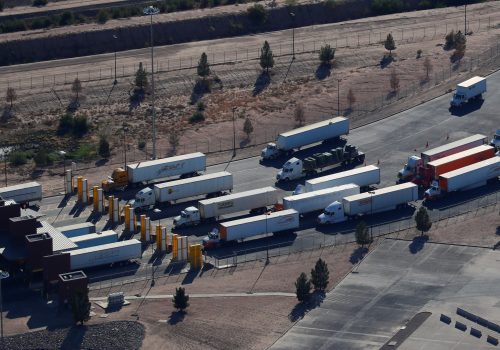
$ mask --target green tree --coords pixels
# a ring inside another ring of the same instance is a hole
[[[248,140],[250,138],[250,134],[254,131],[254,129],[250,119],[248,118],[246,118],[244,123],[243,130],[246,135]]]
[[[204,79],[210,74],[210,69],[206,53],[204,52],[203,52],[198,63],[197,70],[197,74]]]
[[[148,86],[148,82],[147,73],[143,66],[142,62],[139,62],[139,67],[135,75],[135,85],[138,90],[142,92],[143,92],[146,87]]]
[[[396,48],[395,42],[391,33],[389,33],[384,43],[384,46],[386,50],[389,50],[389,55],[392,56],[392,50],[395,50]]]
[[[34,159],[36,166],[41,167],[47,165],[50,161],[49,155],[47,151],[44,149],[42,148],[38,150],[38,151],[34,157],[33,159]]]
[[[465,53],[466,45],[466,36],[460,31],[459,31],[455,34],[455,38],[454,41],[455,45],[454,47],[456,51],[456,53],[463,55]]]
[[[109,14],[107,10],[105,9],[100,9],[97,16],[97,21],[99,24],[103,24],[107,22],[109,18]]]
[[[89,128],[88,121],[86,116],[78,116],[74,118],[73,119],[73,134],[78,137],[81,137],[87,133]]]
[[[265,7],[261,4],[257,4],[257,3],[252,6],[248,7],[247,12],[248,15],[251,21],[255,24],[262,24],[266,22],[268,14],[267,13]]]
[[[302,272],[297,279],[295,283],[296,291],[296,295],[297,299],[301,302],[308,300],[310,291],[311,289],[311,283],[307,278],[306,273]]]
[[[172,299],[175,308],[182,312],[189,306],[189,296],[185,293],[185,289],[181,287],[177,288],[176,287],[176,291],[174,296],[173,297],[173,301]]]
[[[268,74],[269,68],[273,68],[274,64],[274,57],[271,49],[269,43],[265,41],[262,48],[261,49],[260,61],[260,65]]]
[[[17,95],[15,89],[12,87],[8,87],[7,89],[6,96],[6,101],[10,104],[10,108],[11,110],[13,106],[13,102],[16,101],[17,97]]]
[[[356,243],[362,247],[363,248],[365,244],[371,243],[370,242],[370,238],[367,225],[366,226],[365,222],[361,221],[356,227],[355,231],[355,235]]]
[[[77,292],[71,296],[70,303],[72,312],[75,323],[80,323],[81,325],[90,319],[91,304],[88,297],[88,290],[85,292]]]
[[[311,270],[311,281],[314,286],[314,290],[324,291],[326,288],[329,282],[329,271],[326,262],[319,258],[315,265],[315,268]]]
[[[110,147],[109,143],[105,137],[101,137],[99,142],[98,153],[102,158],[106,158],[110,157]]]
[[[328,44],[324,46],[320,47],[319,58],[322,64],[330,64],[330,62],[334,59],[335,53],[335,48],[333,48],[329,45]]]
[[[432,222],[431,222],[426,208],[422,206],[421,206],[418,211],[415,217],[416,227],[421,233],[422,236],[424,232],[428,232],[432,226]]]
[[[74,94],[76,95],[75,100],[78,104],[79,98],[79,94],[80,94],[82,90],[82,86],[80,80],[77,78],[73,81],[71,89]]]

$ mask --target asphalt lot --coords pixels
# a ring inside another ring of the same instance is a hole
[[[402,327],[419,312],[432,312],[431,316],[406,339],[397,344],[399,349],[415,350],[420,349],[489,349],[493,346],[486,343],[486,334],[497,336],[494,331],[487,330],[456,314],[456,308],[459,307],[494,322],[500,320],[497,297],[500,290],[500,278],[496,272],[499,267],[499,253],[488,249],[427,243],[419,252],[412,251],[409,246],[410,242],[389,239],[384,241],[378,248],[366,257],[354,273],[350,274],[326,296],[319,306],[309,312],[281,338],[270,349],[379,349]],[[479,338],[469,334],[470,327],[481,328],[483,336]],[[456,320],[467,325],[466,333],[453,327]],[[451,325],[439,321],[441,312],[452,318]]]
[[[348,143],[358,146],[360,150],[366,153],[366,164],[378,164],[381,169],[381,181],[379,188],[395,184],[397,171],[403,166],[408,156],[419,153],[425,149],[435,147],[479,132],[490,137],[500,124],[500,117],[497,112],[498,102],[495,97],[500,87],[500,73],[495,73],[488,78],[488,90],[484,102],[464,108],[458,115],[449,111],[449,94],[388,118],[351,131],[348,137]],[[333,241],[339,243],[353,239],[353,231],[357,222],[350,222],[319,228],[315,224],[315,214],[301,220],[301,228],[294,235],[262,237],[214,252],[221,256],[249,252],[262,251],[275,244],[300,248],[317,245],[322,241]],[[234,174],[234,191],[238,192],[267,186],[275,184],[275,176],[279,167],[286,159],[267,164],[259,164],[259,157],[247,159],[209,167],[206,172],[226,170]],[[72,196],[65,204],[63,195],[44,199],[41,204],[41,211],[47,215],[47,220],[55,226],[60,226],[87,221],[95,222],[98,230],[114,229],[121,233],[124,225],[114,226],[107,221],[107,216],[96,216],[92,214],[92,207],[81,208]],[[459,194],[445,201],[431,204],[431,216],[435,218],[439,217],[444,207],[456,205],[457,213],[480,203],[487,201],[497,200],[500,185],[498,182],[493,185]],[[418,202],[406,209],[379,214],[366,218],[368,225],[378,225],[374,229],[375,234],[381,234],[395,229],[395,224],[404,227],[411,223]],[[160,208],[162,212],[149,212],[153,224],[160,223],[170,229],[172,225],[172,217],[179,214],[182,209],[190,205],[195,205],[197,201],[188,201],[173,205],[167,208]],[[202,239],[215,225],[207,225],[174,231],[190,237],[190,243],[199,243]],[[278,185],[284,196],[290,193],[303,180],[284,185]],[[302,156],[321,150],[321,145],[298,152]],[[122,194],[124,199],[133,198],[134,192],[130,191]],[[143,261],[149,261],[150,255],[147,250]],[[326,173],[341,171],[341,168],[335,168]],[[392,224],[378,226],[385,222],[392,222]],[[126,201],[122,200],[120,205],[124,205]],[[221,220],[229,220],[228,216]]]

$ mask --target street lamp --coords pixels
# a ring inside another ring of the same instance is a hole
[[[337,79],[338,85],[338,90],[337,107],[337,115],[340,115],[340,83],[341,79]]]
[[[114,80],[113,84],[116,85],[117,83],[117,58],[116,45],[116,41],[118,38],[118,36],[114,34],[113,36],[114,40],[113,39],[114,55]]]
[[[7,147],[6,147],[2,149],[4,164],[5,186],[9,185],[8,184],[7,171]]]
[[[155,116],[155,96],[154,73],[154,51],[153,32],[152,19],[153,15],[160,13],[159,9],[153,6],[148,7],[144,8],[143,13],[146,15],[150,15],[150,30],[151,44],[150,42],[151,50],[151,72],[152,94],[152,113],[153,145],[152,158],[156,160],[156,139]]]
[[[65,155],[66,157],[66,152],[62,150],[58,151],[58,152],[63,158],[63,173],[65,177],[66,175],[66,159]]]
[[[123,133],[123,139],[124,157],[124,169],[126,169],[127,165],[127,150],[126,137],[126,133],[128,130],[128,129],[123,123],[122,127]]]
[[[370,206],[371,204],[370,217],[371,221],[373,221],[372,214],[373,214],[373,195],[376,193],[373,191],[368,191],[368,192],[370,195]],[[373,222],[370,225],[370,237],[372,243],[373,241],[373,231],[372,233]]]
[[[9,273],[5,271],[0,270],[0,334],[1,336],[2,350],[4,346],[3,327],[3,307],[2,292],[2,288],[1,281],[9,277]]]
[[[270,212],[266,210],[265,216],[266,215],[265,221],[266,227],[266,238],[268,235],[268,215],[270,215]],[[266,260],[265,264],[268,265],[269,263],[269,243],[268,241],[266,252]]]
[[[465,1],[464,12],[464,34],[466,37],[467,33],[467,17],[466,19],[467,11],[467,1]]]
[[[290,15],[292,19],[292,60],[295,60],[296,56],[295,58],[294,39],[295,19],[295,13],[291,12],[290,11]]]

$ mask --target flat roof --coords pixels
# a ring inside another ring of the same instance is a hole
[[[86,274],[82,271],[81,270],[77,270],[77,271],[70,272],[61,274],[59,274],[60,279],[64,281],[80,279],[84,278],[85,279],[87,278]]]
[[[157,188],[163,188],[176,186],[186,184],[203,181],[215,178],[226,176],[231,176],[232,174],[226,171],[222,171],[222,172],[213,173],[189,178],[170,181],[154,185]]]
[[[337,173],[316,178],[308,180],[306,181],[311,184],[315,184],[333,180],[342,178],[358,174],[375,170],[379,170],[378,166],[372,165],[367,165],[369,166],[365,166]]]
[[[408,183],[404,183],[391,186],[379,189],[372,191],[362,193],[349,196],[344,198],[345,200],[349,201],[353,201],[371,197],[372,196],[380,195],[382,194],[389,193],[404,189],[411,188],[419,188],[416,184],[409,182]]]
[[[91,233],[80,236],[73,237],[69,238],[72,242],[76,243],[80,242],[85,241],[96,239],[100,237],[117,236],[118,236],[118,233],[112,230],[108,230],[100,233]]]
[[[122,241],[112,243],[104,244],[92,247],[76,249],[68,252],[72,255],[71,256],[91,253],[97,251],[105,250],[115,248],[132,245],[141,244],[141,242],[136,239],[132,239],[128,240]]]
[[[486,80],[487,79],[482,77],[476,76],[475,76],[463,82],[458,84],[458,86],[462,87],[467,88],[481,81]]]
[[[55,227],[58,231],[63,232],[70,231],[82,228],[90,227],[94,227],[95,229],[95,225],[93,223],[89,222],[84,222],[84,223],[68,225],[65,226]]]
[[[332,123],[336,123],[348,120],[348,118],[347,118],[339,116],[337,117],[331,118],[326,120],[315,123],[298,128],[279,134],[286,137],[287,137],[320,127],[325,126]]]
[[[37,227],[37,233],[48,233],[52,237],[53,247],[53,253],[67,250],[76,249],[77,245],[46,221],[39,221],[41,227]]]
[[[347,189],[355,188],[359,188],[359,186],[355,184],[344,184],[346,185],[342,185],[325,189],[318,190],[290,196],[285,197],[284,200],[291,201],[299,201],[308,198],[314,197],[325,194],[333,193]]]
[[[500,158],[499,156],[495,156],[493,157],[477,163],[472,164],[468,166],[440,175],[440,177],[447,178],[448,178],[462,174],[482,167],[488,165],[498,164],[500,167]]]
[[[42,186],[38,183],[36,182],[29,182],[27,183],[19,184],[0,188],[0,193],[3,193],[18,190],[33,187],[38,187]]]
[[[452,149],[461,145],[470,143],[484,139],[486,139],[486,136],[481,134],[477,134],[470,136],[450,143],[422,152],[422,155],[431,156],[437,154],[438,154],[447,150]]]
[[[494,149],[494,147],[487,145],[481,145],[468,150],[463,151],[452,155],[429,162],[428,165],[437,166],[451,162],[457,159],[464,158],[477,153],[490,149]]]
[[[169,162],[175,162],[190,159],[202,157],[206,157],[203,153],[199,152],[194,152],[196,153],[193,153],[182,155],[172,157],[164,158],[153,160],[137,163],[127,165],[127,168],[139,168],[151,166],[156,165],[160,165]]]
[[[266,187],[242,192],[234,193],[229,195],[198,201],[203,205],[208,205],[214,203],[223,202],[235,199],[252,195],[260,194],[261,193],[275,192],[279,191],[275,188],[270,186]]]

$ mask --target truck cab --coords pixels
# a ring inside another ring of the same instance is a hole
[[[203,238],[203,242],[202,242],[204,249],[208,249],[218,247],[221,245],[221,242],[218,230],[214,229],[213,231],[209,232],[207,236]]]
[[[458,92],[454,93],[450,102],[450,105],[453,107],[458,107],[467,102],[468,99],[467,98],[463,93],[456,91]]]
[[[262,149],[261,153],[261,157],[263,160],[268,159],[273,159],[278,158],[281,152],[277,146],[276,143],[268,143],[266,147],[267,148]]]
[[[179,227],[192,226],[196,225],[201,221],[199,209],[191,205],[191,207],[188,207],[182,211],[180,215],[174,217],[173,223],[174,227]]]
[[[317,219],[317,223],[321,225],[336,223],[342,222],[348,220],[345,216],[342,203],[335,201],[327,206],[324,210],[322,214],[319,215]]]
[[[412,156],[410,157],[409,157],[407,162],[404,167],[398,173],[398,177],[400,181],[404,181],[409,180],[416,176],[416,172],[417,168],[421,163],[421,158],[417,156]]]
[[[493,146],[498,150],[500,150],[500,129],[497,129],[496,132],[490,142],[490,145]]]
[[[114,169],[111,176],[109,176],[107,180],[103,180],[101,188],[102,186],[103,191],[108,192],[117,189],[124,189],[128,184],[128,175],[126,170],[122,168],[118,168]]]
[[[137,193],[134,200],[130,202],[133,208],[137,211],[144,209],[151,209],[154,207],[155,203],[155,196],[154,192],[152,188],[147,187],[143,189],[138,192]]]
[[[458,107],[472,99],[477,98],[482,98],[482,94],[486,92],[486,78],[476,76],[458,84],[450,102],[451,107]]]
[[[278,173],[276,177],[277,181],[288,181],[300,178],[302,177],[303,163],[300,159],[293,157],[286,162],[283,166]]]
[[[443,194],[438,182],[439,181],[434,180],[431,185],[431,187],[424,192],[424,198],[427,200],[433,200],[438,198],[442,196]]]

